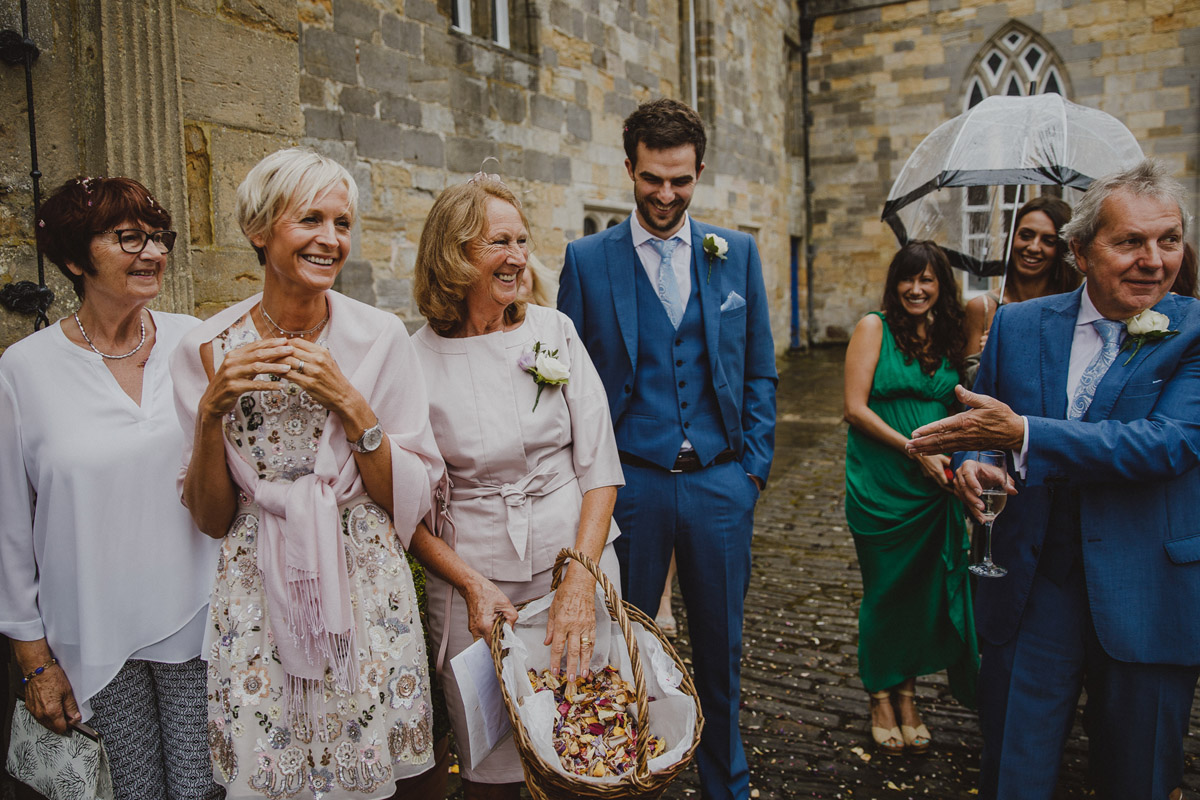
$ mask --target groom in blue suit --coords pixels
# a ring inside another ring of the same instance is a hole
[[[1088,691],[1084,717],[1094,789],[1101,798],[1157,800],[1181,796],[1183,748],[1200,659],[1200,302],[1168,293],[1181,266],[1186,219],[1183,190],[1153,161],[1094,182],[1063,231],[1086,284],[1075,292],[1002,307],[995,317],[973,393],[959,390],[970,411],[915,430],[909,450],[921,453],[994,449],[1011,451],[1010,470],[1015,492],[994,525],[993,557],[1009,574],[979,580],[976,607],[982,662],[978,689],[983,740],[981,798],[1051,798],[1081,689]],[[956,476],[956,488],[978,515],[981,467],[968,451]]]
[[[621,583],[625,599],[655,617],[673,551],[689,622],[695,679],[705,721],[697,757],[704,799],[743,798],[749,796],[749,772],[738,727],[743,608],[749,581],[753,509],[770,471],[774,441],[776,368],[760,259],[752,236],[696,222],[686,212],[701,172],[706,139],[702,121],[691,107],[665,98],[641,105],[625,122],[626,167],[633,182],[636,211],[626,222],[568,245],[558,299],[559,309],[572,318],[605,386],[627,483],[619,492],[614,517],[623,533],[614,543],[622,568]]]

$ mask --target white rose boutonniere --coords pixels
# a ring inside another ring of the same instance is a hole
[[[722,261],[727,258],[728,244],[724,238],[708,232],[704,237],[702,241],[702,247],[707,256],[708,264],[708,270],[706,282],[710,282],[713,263],[714,259],[719,257]]]
[[[548,385],[564,385],[568,383],[570,374],[567,365],[557,358],[558,349],[551,351],[543,347],[541,341],[536,341],[533,350],[525,353],[519,358],[517,363],[519,368],[531,374],[538,388],[533,408],[535,412],[544,387]]]
[[[1169,330],[1170,321],[1167,316],[1151,309],[1146,309],[1125,321],[1127,336],[1121,350],[1134,349],[1123,365],[1127,365],[1138,352],[1144,344],[1157,342],[1179,334],[1179,330]]]

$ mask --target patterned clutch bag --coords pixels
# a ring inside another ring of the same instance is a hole
[[[23,701],[18,700],[15,705],[6,768],[11,776],[32,788],[50,800],[113,800],[113,789],[105,750],[98,734],[86,725],[75,725],[68,735],[62,736],[42,726],[28,711]]]

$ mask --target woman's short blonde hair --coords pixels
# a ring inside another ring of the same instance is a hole
[[[288,148],[268,155],[251,169],[237,189],[236,217],[244,234],[249,239],[256,237],[268,238],[274,225],[291,204],[307,206],[317,197],[340,182],[346,187],[349,202],[347,212],[352,223],[357,217],[358,188],[347,169],[332,159],[307,148]],[[265,251],[255,246],[260,264],[265,263]]]
[[[466,296],[479,277],[479,273],[468,257],[467,248],[469,243],[483,236],[487,228],[486,200],[493,197],[510,204],[516,209],[526,230],[529,224],[518,199],[504,183],[492,177],[477,177],[465,183],[448,188],[438,197],[430,211],[421,234],[415,266],[414,295],[420,312],[428,321],[433,330],[442,335],[451,335],[459,329],[466,319]],[[521,322],[524,317],[524,301],[518,301],[505,308],[504,319],[506,324]]]

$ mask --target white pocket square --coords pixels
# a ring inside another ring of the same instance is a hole
[[[736,309],[746,305],[746,301],[736,291],[731,291],[720,307],[720,311],[724,312]]]

